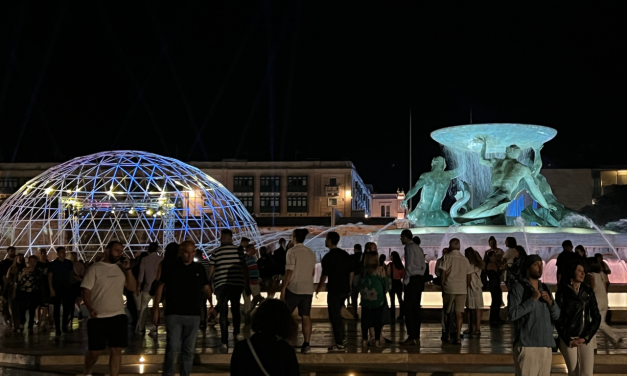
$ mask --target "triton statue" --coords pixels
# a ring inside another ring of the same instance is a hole
[[[457,213],[459,206],[468,201],[470,197],[466,191],[463,199],[459,201],[452,207],[451,214],[455,222],[462,223],[503,215],[508,205],[516,196],[519,191],[517,189],[521,181],[524,181],[531,196],[543,207],[552,212],[556,210],[555,206],[547,202],[535,180],[531,170],[526,166],[517,160],[521,151],[518,146],[512,145],[506,148],[506,157],[503,159],[486,159],[486,137],[478,137],[477,139],[482,145],[479,159],[481,164],[491,167],[491,192],[485,200],[477,207],[461,215]]]
[[[458,169],[445,171],[446,163],[444,157],[435,157],[432,161],[432,171],[428,172],[422,174],[413,188],[408,192],[406,197],[402,203],[402,207],[407,207],[408,201],[422,189],[420,200],[416,208],[408,215],[408,219],[417,226],[448,226],[453,224],[449,214],[442,210],[442,203],[447,193],[451,181],[460,175]]]
[[[541,226],[559,226],[559,222],[567,216],[575,212],[567,208],[563,205],[559,203],[554,195],[550,186],[543,175],[539,174],[542,167],[542,160],[540,154],[541,146],[534,149],[534,163],[532,171],[532,175],[535,183],[546,202],[556,208],[553,212],[543,207],[534,209],[532,206],[528,206],[522,211],[521,216],[527,223],[534,222]],[[532,196],[536,201],[540,202],[536,197]]]

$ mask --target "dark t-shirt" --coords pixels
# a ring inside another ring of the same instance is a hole
[[[48,270],[48,274],[52,273],[52,280],[53,286],[69,286],[71,282],[71,274],[73,270],[73,262],[67,259],[63,261],[57,259],[50,263],[49,262]]]
[[[272,257],[266,254],[258,259],[257,263],[261,279],[262,278],[270,278],[274,275],[275,269],[275,263]]]
[[[253,335],[250,340],[257,355],[266,371],[273,376],[289,376],[300,375],[300,371],[298,361],[293,347],[283,340],[278,340],[274,335],[261,332]],[[246,340],[236,344],[232,354],[230,371],[230,375],[264,376],[264,375],[254,358]]]
[[[285,269],[286,267],[286,256],[287,250],[281,247],[280,247],[273,252],[273,258],[275,262],[275,269],[276,267],[274,274],[277,275],[284,275],[286,271]]]
[[[350,273],[354,271],[353,261],[345,250],[338,248],[333,248],[322,259],[321,263],[322,269],[322,275],[328,276],[327,289],[328,293],[349,293],[351,288],[350,283]]]
[[[575,260],[580,260],[581,258],[576,252],[562,251],[558,256],[558,257],[556,261],[557,273],[558,275],[563,274],[564,270],[565,267],[571,262]]]
[[[183,264],[179,259],[178,261],[161,270],[163,271],[159,282],[165,283],[165,287],[167,291],[165,314],[198,316],[200,315],[200,308],[204,298],[203,286],[210,284],[203,266],[195,262],[188,265]]]
[[[353,269],[355,276],[360,275],[362,274],[363,270],[363,254],[364,253],[360,252],[358,253],[354,253],[350,255],[352,266],[353,264]]]

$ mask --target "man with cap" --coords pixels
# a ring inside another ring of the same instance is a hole
[[[513,355],[514,359],[516,376],[549,376],[551,372],[552,349],[555,345],[552,320],[557,320],[560,315],[560,309],[554,301],[548,288],[544,283],[540,282],[543,270],[543,260],[537,255],[528,255],[523,264],[522,277],[518,282],[513,284],[512,288],[508,295],[508,318],[514,325]]]

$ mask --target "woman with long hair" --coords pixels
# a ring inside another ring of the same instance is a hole
[[[575,253],[579,255],[584,261],[584,263],[587,258],[587,252],[583,245],[577,245],[575,248]]]
[[[595,294],[591,287],[585,284],[586,268],[583,259],[575,259],[566,266],[561,278],[556,295],[556,302],[560,308],[560,316],[555,325],[560,340],[559,345],[560,351],[563,355],[568,371],[568,376],[592,376],[594,369],[594,343],[590,343],[594,339],[601,322],[601,315],[599,311]]]
[[[388,273],[391,277],[392,281],[392,287],[389,293],[391,305],[390,311],[391,313],[391,318],[396,316],[395,295],[398,301],[400,313],[397,320],[403,320],[404,316],[403,297],[402,299],[403,289],[403,278],[405,274],[405,269],[399,254],[395,250],[390,254],[391,261],[388,265]]]
[[[481,315],[481,311],[484,305],[482,291],[481,271],[483,270],[484,264],[477,252],[472,248],[470,247],[465,250],[465,256],[468,260],[472,269],[470,286],[467,287],[466,304],[466,309],[468,328],[463,334],[480,335]],[[472,323],[472,316],[473,312],[475,317],[474,326]]]
[[[502,271],[499,265],[496,253],[493,251],[488,251],[485,258],[485,271],[488,277],[489,289],[492,302],[490,308],[490,323],[499,324],[504,322],[500,316],[500,310],[503,302],[501,284],[501,277]]]
[[[361,316],[362,343],[364,347],[371,345],[378,347],[382,347],[381,340],[382,321],[384,306],[386,299],[386,280],[387,274],[384,268],[379,265],[378,257],[376,253],[372,252],[367,252],[364,257],[364,270],[361,281],[361,286],[360,290],[362,311]],[[374,328],[374,337],[368,342],[369,328]]]
[[[12,265],[8,270],[6,275],[5,290],[3,295],[8,306],[13,326],[13,332],[17,332],[19,330],[23,330],[23,326],[20,323],[20,310],[19,303],[16,298],[17,284],[19,273],[26,267],[25,262],[24,254],[17,254]]]
[[[154,280],[159,281],[162,271],[166,268],[172,267],[173,264],[177,261],[179,250],[179,244],[175,242],[170,242],[166,247],[164,253],[164,258],[159,264],[156,279]],[[164,287],[162,294],[161,302],[156,302],[153,299],[153,307],[158,307],[160,303],[162,303],[165,308],[166,300],[166,288]],[[148,333],[152,336],[157,336],[158,332],[158,325],[155,325],[155,328]],[[151,295],[154,296],[154,293],[151,287]]]
[[[16,299],[20,308],[20,330],[24,330],[22,328],[25,323],[26,312],[28,311],[29,315],[28,329],[28,333],[32,335],[36,311],[41,302],[43,289],[43,281],[46,277],[41,269],[37,267],[38,259],[36,255],[31,255],[28,259],[28,263],[26,267],[21,270],[18,276],[17,283]]]
[[[586,260],[586,263],[589,271],[588,278],[588,282],[594,293],[596,298],[598,308],[601,316],[601,320],[599,330],[605,334],[610,343],[616,347],[624,347],[627,342],[624,338],[619,337],[615,331],[606,323],[606,317],[608,309],[608,294],[606,289],[606,285],[599,260],[595,257],[591,257]]]
[[[230,369],[230,375],[237,375],[262,376],[267,375],[279,376],[300,375],[299,364],[293,348],[288,342],[296,339],[298,326],[295,322],[287,306],[283,301],[276,299],[266,299],[259,306],[252,317],[251,329],[256,333],[249,338],[236,344],[231,358]]]

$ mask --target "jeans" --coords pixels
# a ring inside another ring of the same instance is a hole
[[[251,295],[244,294],[244,311],[246,315],[250,314],[252,310],[256,307],[257,304],[263,300],[260,291],[260,284],[250,284],[249,286],[251,291]]]
[[[69,284],[68,286],[54,286],[55,294],[56,295],[53,299],[54,313],[53,313],[56,332],[58,335],[62,330],[66,331],[74,312],[75,298],[71,293]],[[61,321],[61,307],[63,307],[63,318]]]
[[[491,296],[492,301],[490,309],[490,322],[498,322],[502,321],[500,316],[500,312],[501,306],[503,302],[502,296],[501,283],[498,273],[492,271],[488,271],[489,283],[489,288]]]
[[[392,279],[392,288],[389,293],[391,305],[390,309],[391,311],[391,316],[392,320],[396,319],[395,295],[398,300],[400,313],[399,316],[400,317],[404,316],[404,305],[402,296],[403,292],[403,280],[398,280]]]
[[[243,288],[242,286],[227,285],[223,285],[215,289],[218,302],[218,309],[220,317],[221,341],[224,345],[228,343],[228,313],[229,301],[231,305],[231,312],[233,320],[233,335],[235,336],[239,333],[241,320],[240,305],[240,298],[242,294]]]
[[[404,286],[405,290],[404,302],[405,308],[405,322],[408,335],[408,339],[419,339],[420,337],[421,322],[422,316],[421,301],[422,293],[424,290],[424,277],[419,275],[411,276],[408,284]]]
[[[345,336],[345,331],[343,319],[341,314],[341,310],[344,305],[344,301],[348,298],[348,293],[333,293],[329,292],[327,295],[327,300],[329,319],[331,323],[334,335],[335,343],[340,345],[344,342]]]
[[[20,313],[20,322],[23,326],[25,323],[26,311],[28,311],[29,315],[28,329],[32,329],[34,325],[35,317],[36,310],[41,302],[41,294],[38,292],[22,292],[19,297]]]
[[[167,315],[166,320],[167,340],[163,371],[163,375],[169,376],[175,374],[174,366],[180,352],[181,355],[181,361],[179,369],[180,376],[186,376],[191,374],[193,365],[195,346],[200,318],[199,316],[179,315]]]
[[[138,308],[136,304],[135,297],[136,297],[135,292],[127,291],[129,290],[124,289],[124,294],[126,298],[126,306],[131,316],[132,321],[131,324],[133,328],[137,326],[138,320]]]
[[[138,299],[136,300],[137,306],[138,315],[137,324],[135,330],[137,332],[145,331],[146,321],[150,315],[150,311],[148,309],[148,305],[150,301],[153,297],[148,292],[142,291],[139,294],[134,296]]]
[[[361,322],[362,340],[368,340],[369,330],[370,326],[374,328],[375,336],[374,340],[380,340],[380,338],[382,327],[382,320],[384,305],[377,308],[368,308],[362,307],[361,316]]]

